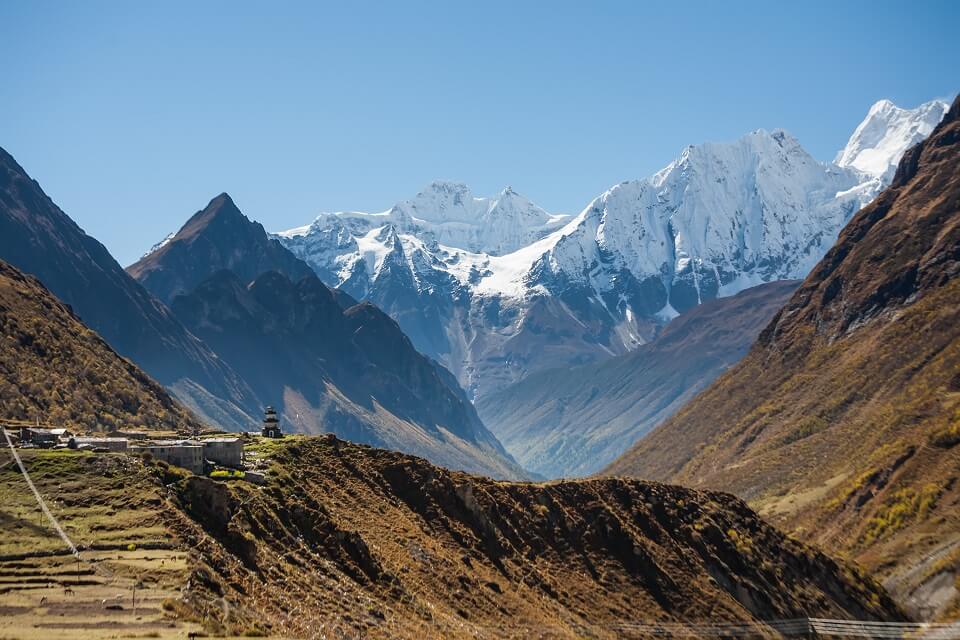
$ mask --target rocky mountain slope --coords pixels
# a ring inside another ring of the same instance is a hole
[[[158,381],[173,391],[178,398],[198,414],[222,426],[240,428],[255,424],[240,407],[251,397],[250,392],[233,372],[200,341],[184,329],[164,305],[124,272],[102,244],[86,234],[79,226],[57,207],[6,151],[0,148],[0,257],[20,270],[36,276],[58,298],[70,306],[85,324],[99,334],[120,354],[132,360]]]
[[[614,463],[607,473],[634,475],[732,491],[753,503],[762,513],[805,538],[853,558],[886,577],[891,588],[918,615],[934,617],[960,614],[960,534],[960,276],[960,99],[928,139],[905,153],[889,188],[850,221],[838,241],[758,339],[748,356],[677,414]]]
[[[359,299],[371,300],[394,317],[420,350],[446,365],[475,399],[538,371],[581,364],[627,352],[650,340],[666,320],[695,305],[767,281],[804,277],[833,243],[844,224],[890,180],[886,172],[866,173],[884,162],[895,163],[907,146],[933,128],[940,103],[932,103],[910,111],[876,105],[840,156],[841,165],[815,161],[788,132],[758,130],[730,143],[710,143],[686,148],[677,160],[650,178],[620,183],[594,200],[576,217],[552,216],[509,190],[490,200],[474,198],[465,185],[435,182],[413,199],[376,214],[349,212],[321,215],[310,225],[278,234],[279,239],[314,269],[321,279]]]
[[[484,422],[525,468],[546,477],[586,476],[601,470],[640,438],[684,405],[719,375],[745,355],[758,335],[797,287],[798,281],[780,281],[752,287],[730,297],[710,301],[690,310],[671,321],[654,340],[625,355],[577,367],[538,372],[517,383],[478,399],[477,408]]]
[[[331,429],[359,440],[421,454],[443,464],[500,477],[524,477],[524,473],[483,426],[470,403],[443,369],[418,354],[391,320],[372,306],[359,306],[344,292],[332,292],[318,281],[310,269],[241,213],[225,193],[191,218],[181,231],[130,269],[159,295],[179,301],[176,307],[203,339],[188,331],[172,311],[120,268],[103,246],[88,236],[54,204],[6,153],[0,154],[0,256],[36,275],[109,342],[112,347],[146,369],[192,409],[212,423],[227,429],[254,428],[265,404],[280,406],[289,425],[313,432]],[[277,271],[308,280],[300,288]],[[261,275],[260,269],[271,270],[248,291],[249,278]],[[189,296],[175,296],[189,288]]]
[[[227,194],[220,194],[161,245],[127,270],[155,295],[169,298],[175,316],[238,373],[253,394],[244,408],[255,415],[267,404],[277,407],[286,429],[309,433],[333,432],[352,440],[421,455],[443,465],[502,478],[527,477],[483,424],[453,377],[437,363],[419,354],[393,320],[370,303],[359,305],[347,293],[326,287],[309,267],[266,233],[261,225],[242,214]]]
[[[277,406],[287,428],[306,433],[334,432],[350,440],[415,453],[443,465],[502,478],[527,477],[478,418],[475,409],[449,375],[416,350],[394,321],[368,302],[343,309],[332,291],[313,274],[295,283],[276,271],[265,272],[248,284],[231,271],[219,271],[188,294],[175,297],[172,308],[177,317],[221,356],[253,390],[259,403]]]
[[[106,431],[123,427],[186,431],[202,427],[192,414],[169,396],[163,387],[130,362],[117,354],[36,279],[0,260],[0,332],[3,342],[0,355],[0,420],[32,422],[38,418],[45,423],[70,426],[92,431]]]
[[[630,623],[682,621],[738,622],[804,616],[899,620],[903,616],[880,586],[854,568],[782,535],[732,496],[631,480],[594,480],[547,484],[503,483],[437,468],[419,458],[355,445],[324,436],[255,444],[250,453],[271,467],[266,486],[189,476],[174,468],[126,456],[37,451],[26,459],[42,492],[63,504],[58,513],[84,550],[84,579],[68,597],[61,588],[20,590],[14,608],[5,609],[15,626],[32,607],[40,614],[33,621],[51,622],[42,612],[59,612],[57,630],[88,621],[140,636],[182,637],[193,620],[204,623],[206,633],[280,637],[469,638],[641,638]],[[18,535],[2,539],[5,555],[24,547],[56,555],[57,537],[28,518],[30,499],[15,468],[0,468],[0,520]],[[142,578],[139,620],[126,611],[105,611],[99,597],[110,597],[130,575]]]
[[[307,265],[295,257],[277,241],[268,237],[262,226],[247,219],[236,206],[228,194],[222,193],[210,201],[206,207],[192,216],[183,227],[128,268],[127,272],[152,293],[169,305],[176,296],[189,292],[215,272],[226,269],[235,272],[241,280],[248,282],[266,271],[276,271],[295,281],[313,273]]]

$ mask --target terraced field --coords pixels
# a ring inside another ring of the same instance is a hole
[[[162,519],[162,498],[154,483],[146,481],[140,462],[121,455],[94,455],[62,451],[23,451],[23,458],[36,484],[69,537],[82,549],[80,563],[74,558],[44,518],[15,465],[0,466],[0,616],[3,620],[0,638],[18,640],[136,638],[184,638],[200,626],[178,619],[173,605],[188,577],[188,558]]]

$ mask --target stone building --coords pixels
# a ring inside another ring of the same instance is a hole
[[[95,437],[76,436],[68,438],[68,447],[72,449],[106,449],[112,452],[123,452],[128,450],[129,442],[126,438],[112,437]]]
[[[60,443],[61,439],[66,439],[72,435],[70,431],[64,428],[57,428],[51,429],[35,427],[24,427],[20,429],[20,440],[21,444],[29,443],[42,448],[52,447]]]
[[[223,466],[241,469],[243,465],[243,442],[238,438],[225,437],[215,438],[205,439],[201,441],[204,447],[203,455],[207,460]]]
[[[198,442],[186,440],[176,441],[153,441],[143,444],[139,444],[130,450],[143,453],[150,453],[154,458],[188,470],[195,474],[202,474],[204,470],[204,445]]]

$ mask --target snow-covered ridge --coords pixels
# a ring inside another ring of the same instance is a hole
[[[925,103],[914,109],[902,109],[888,100],[881,100],[873,105],[864,121],[856,128],[845,147],[836,155],[835,162],[838,166],[853,168],[871,177],[890,181],[900,159],[906,150],[928,136],[950,108],[946,101],[936,100]]]
[[[557,366],[630,350],[652,335],[653,327],[697,304],[772,280],[802,278],[822,258],[850,217],[887,185],[904,150],[927,135],[945,113],[945,104],[936,101],[908,111],[883,100],[872,107],[834,163],[817,161],[785,130],[756,130],[730,142],[686,146],[675,160],[654,175],[617,184],[593,200],[577,216],[551,214],[508,187],[492,198],[476,197],[461,183],[436,181],[412,198],[379,213],[345,212],[320,214],[310,225],[275,234],[286,246],[309,264],[330,286],[339,286],[358,299],[370,299],[396,318],[418,348],[455,371],[465,388],[475,391],[488,380],[518,379],[538,367]]]
[[[781,130],[757,130],[731,143],[710,143],[686,148],[678,159],[650,178],[618,184],[594,200],[578,218],[578,229],[556,244],[541,262],[541,271],[586,285],[604,299],[612,291],[625,307],[644,306],[647,313],[669,306],[679,311],[720,295],[730,295],[748,286],[770,280],[803,277],[832,244],[845,221],[874,195],[873,190],[851,191],[862,179],[856,172],[819,162],[808,154],[794,137]],[[652,310],[648,305],[656,299],[660,306]]]
[[[413,234],[446,245],[467,251],[495,256],[503,255],[529,245],[562,226],[571,216],[562,214],[550,214],[508,186],[495,197],[475,197],[464,183],[444,181],[435,181],[414,197],[380,213],[346,212],[320,214],[311,225],[280,232],[276,236],[283,238],[293,238],[328,229],[337,222],[354,231],[366,234],[373,228],[390,224],[400,232]]]
[[[662,275],[668,294],[674,277],[688,273],[696,303],[717,295],[727,295],[769,279],[803,277],[828,248],[847,219],[886,184],[904,151],[927,135],[946,112],[947,103],[935,100],[908,111],[884,99],[874,104],[834,163],[821,163],[810,156],[793,136],[782,130],[758,130],[730,143],[709,143],[686,147],[678,158],[651,177],[618,184],[594,200],[576,217],[549,213],[509,187],[494,197],[476,197],[463,182],[434,181],[415,196],[379,213],[353,212],[321,213],[311,224],[275,234],[322,274],[335,275],[331,284],[339,285],[354,276],[361,242],[367,277],[372,279],[396,240],[381,231],[388,226],[400,241],[395,247],[422,254],[419,262],[443,271],[463,285],[485,295],[500,294],[515,297],[544,290],[531,271],[539,262],[539,276],[547,272],[591,286],[599,294],[616,288],[610,278],[623,271],[641,279]],[[378,238],[391,238],[391,246],[380,244]]]

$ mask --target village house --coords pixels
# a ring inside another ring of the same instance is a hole
[[[74,436],[69,438],[67,446],[72,449],[105,449],[114,452],[124,452],[128,450],[129,442],[126,438],[112,437],[96,437]]]
[[[243,443],[239,438],[233,437],[219,437],[207,439],[200,441],[204,448],[203,452],[204,458],[210,461],[223,466],[241,469],[243,465]]]
[[[151,454],[153,458],[188,470],[195,474],[202,474],[204,470],[204,447],[201,443],[187,440],[176,441],[170,440],[166,441],[152,441],[132,447],[131,451]]]
[[[61,439],[69,438],[72,434],[66,428],[60,428],[50,429],[35,427],[24,427],[20,429],[19,437],[21,445],[29,443],[42,448],[51,448],[60,443]]]
[[[125,438],[129,440],[145,440],[149,439],[151,434],[145,431],[132,431],[123,429],[125,430],[116,430],[106,434],[110,437]]]

